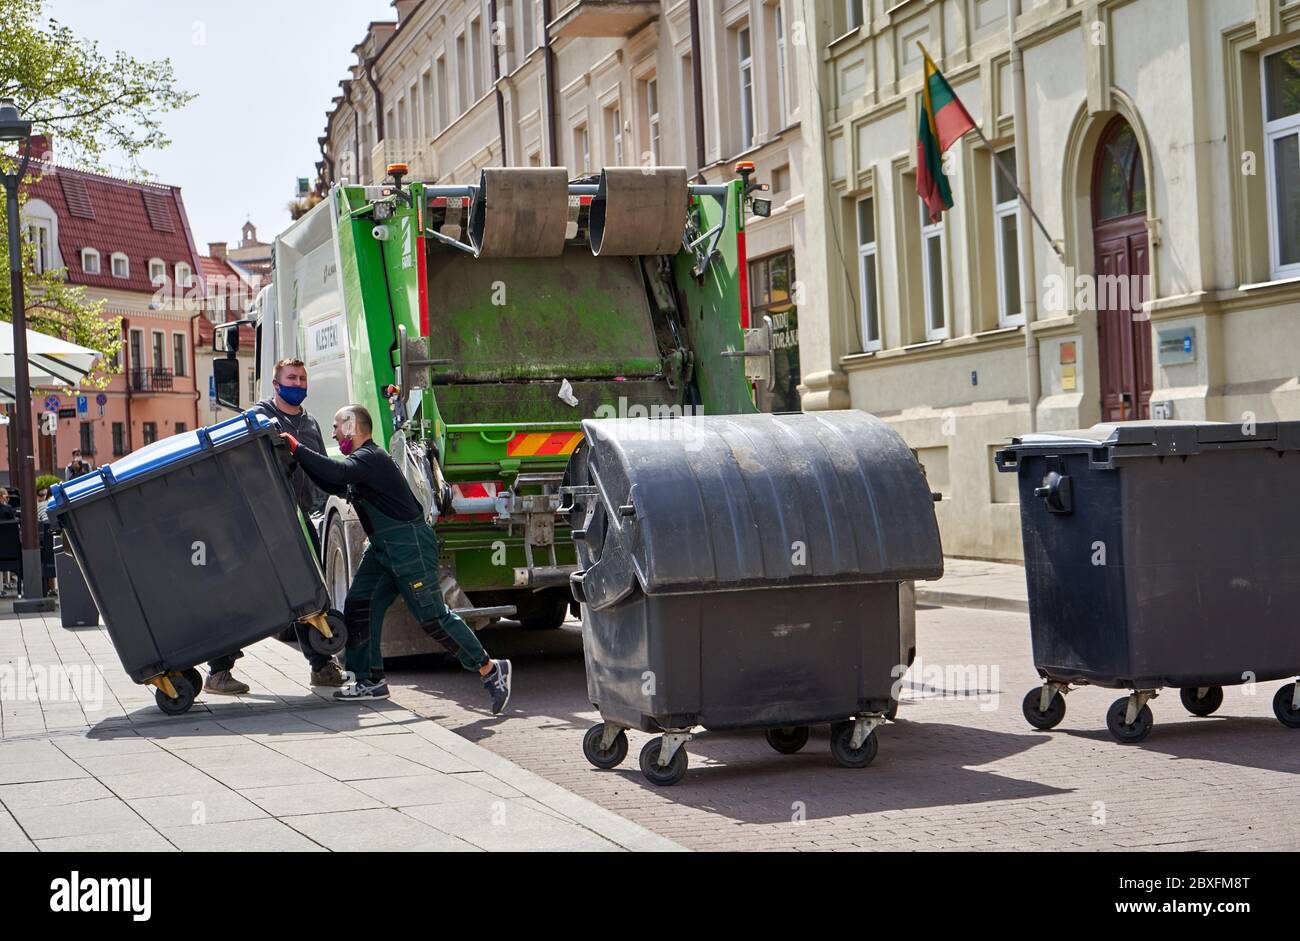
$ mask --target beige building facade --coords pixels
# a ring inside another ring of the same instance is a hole
[[[778,390],[762,400],[769,409],[798,409],[798,314],[790,297],[803,233],[801,98],[795,86],[804,48],[795,37],[796,0],[621,2],[554,0],[396,0],[397,22],[373,23],[354,51],[357,57],[327,117],[318,188],[340,181],[379,183],[389,163],[407,162],[413,178],[442,183],[475,183],[483,166],[565,166],[573,179],[598,172],[604,166],[683,165],[709,182],[732,178],[736,161],[753,161],[757,179],[771,186],[772,215],[746,220],[752,310],[773,316],[778,350]],[[695,80],[695,56],[700,60],[698,95]]]
[[[1266,0],[839,0],[802,5],[809,43],[816,52],[811,80],[800,84],[803,139],[825,143],[804,150],[807,240],[799,259],[803,296],[801,343],[804,409],[859,407],[884,417],[916,448],[942,501],[937,507],[946,554],[1012,560],[1022,557],[1015,477],[996,473],[991,453],[1013,435],[1146,417],[1249,422],[1300,417],[1300,3]],[[925,45],[985,135],[969,134],[950,150],[947,164],[955,204],[937,225],[923,217],[914,179],[923,61],[918,42]],[[1038,232],[993,163],[998,158],[1027,191],[1052,240]]]

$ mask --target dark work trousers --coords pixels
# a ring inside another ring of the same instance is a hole
[[[447,608],[439,585],[437,536],[425,520],[399,521],[386,516],[365,501],[361,502],[374,530],[369,535],[369,543],[347,594],[344,614],[348,629],[346,668],[360,683],[369,681],[373,672],[382,670],[381,635],[385,613],[400,594],[423,629],[446,650],[457,657],[464,669],[477,672],[489,659],[472,629],[457,615]]]

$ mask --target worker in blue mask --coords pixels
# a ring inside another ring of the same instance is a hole
[[[319,425],[303,406],[308,390],[307,371],[302,359],[289,358],[276,362],[273,381],[274,395],[257,403],[254,409],[277,421],[282,431],[290,434],[310,448],[324,450],[323,436]],[[316,653],[308,644],[307,633],[312,629],[302,622],[295,625],[300,646],[310,665],[310,686],[343,687],[344,678],[338,665],[332,657]],[[204,692],[229,695],[238,695],[249,692],[249,686],[235,678],[232,673],[233,662],[243,654],[241,650],[208,663],[209,675],[204,684]],[[310,524],[311,514],[323,511],[327,497],[294,462],[290,470],[290,482],[297,504]],[[318,559],[320,552],[314,527],[308,524],[307,530],[312,539]]]

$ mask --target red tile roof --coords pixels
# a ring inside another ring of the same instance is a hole
[[[27,188],[28,197],[46,201],[58,216],[58,244],[71,283],[90,287],[154,293],[148,269],[150,259],[159,258],[166,262],[168,277],[174,277],[176,263],[183,262],[201,278],[203,269],[192,238],[179,187],[158,184],[133,182],[33,160],[33,175],[40,173]],[[96,248],[100,255],[100,274],[86,274],[82,268],[82,248]],[[128,255],[130,276],[121,279],[112,275],[111,255],[118,252]]]
[[[242,284],[243,295],[235,300],[239,309],[224,311],[226,323],[246,317],[246,308],[255,299],[260,287],[254,284],[244,272],[224,260],[210,256],[201,256],[202,269],[208,291],[214,294],[220,286],[227,288],[234,283],[230,279],[238,279]],[[213,324],[206,315],[198,319],[198,344],[210,349],[213,335]],[[244,325],[239,328],[241,350],[253,350],[255,341],[252,325]]]

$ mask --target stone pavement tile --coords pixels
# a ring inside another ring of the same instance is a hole
[[[171,794],[128,800],[128,804],[151,825],[158,829],[264,818],[270,816],[266,811],[237,793],[214,783],[210,788],[188,794]]]
[[[514,801],[496,799],[488,802],[474,801],[406,807],[404,813],[460,838],[482,849],[496,851],[618,851],[620,847],[571,821],[561,821]]]
[[[87,772],[46,740],[29,740],[25,741],[0,743],[0,784],[54,780],[89,776]]]
[[[192,793],[217,786],[215,781],[203,772],[188,766],[175,769],[166,771],[142,771],[103,775],[98,779],[117,796],[125,800],[130,800],[174,794]]]
[[[123,802],[115,797],[66,804],[20,807],[13,808],[11,812],[32,840],[100,834],[119,831],[130,832],[149,830],[149,825]]]
[[[418,851],[473,851],[473,845],[395,810],[381,807],[377,809],[288,818],[284,821],[334,851],[372,852],[378,849],[401,852]]]
[[[95,777],[102,777],[135,773],[152,773],[161,774],[183,770],[189,767],[184,760],[160,748],[155,748],[149,751],[120,754],[82,757],[78,759],[78,763]]]
[[[223,718],[217,721],[219,725],[230,732],[264,744],[272,744],[278,741],[295,741],[330,737],[336,733],[331,730],[305,720],[298,715],[283,713],[273,713],[235,718]]]
[[[400,734],[406,730],[404,726],[390,719],[382,712],[354,704],[342,704],[337,706],[331,705],[325,708],[314,708],[309,711],[298,711],[293,713],[307,721],[332,730],[351,735]]]
[[[382,806],[380,801],[345,783],[331,781],[321,784],[297,784],[268,787],[251,788],[240,791],[241,795],[276,817],[329,813],[377,808]]]
[[[239,790],[250,788],[295,784],[324,783],[331,779],[326,775],[261,744],[241,740],[236,744],[188,750],[185,755],[185,760],[227,786]]]
[[[113,797],[113,793],[100,782],[91,777],[0,786],[0,803],[11,810],[22,808],[63,805]]]
[[[175,852],[177,848],[159,833],[152,829],[134,830],[37,840],[36,845],[41,852]]]
[[[55,737],[50,740],[59,750],[75,761],[84,758],[141,753],[156,751],[158,746],[145,737],[128,728],[88,732],[82,735],[64,735]]]
[[[184,852],[274,852],[321,851],[322,847],[279,820],[264,817],[263,819],[211,823],[195,826],[164,828],[162,834]]]
[[[9,812],[0,807],[0,852],[32,851],[36,849],[35,845],[27,837]]]
[[[463,775],[446,775],[425,770],[425,773],[411,776],[355,781],[351,786],[390,807],[463,801],[468,802],[479,801],[489,805],[500,798],[463,780]]]
[[[406,759],[369,746],[366,739],[337,736],[332,739],[270,743],[276,751],[336,779],[346,781],[407,776],[426,771],[424,767]]]
[[[518,798],[524,796],[523,792],[501,780],[489,772],[481,771],[474,771],[456,775],[459,780],[472,784],[498,797],[509,798]]]
[[[367,737],[365,741],[371,746],[402,757],[433,770],[445,773],[472,772],[476,769],[462,758],[455,756],[431,742],[414,734],[406,735],[388,735]]]
[[[214,720],[206,718],[195,718],[162,723],[151,726],[135,726],[138,733],[160,747],[172,752],[178,752],[191,749],[221,746],[228,746],[232,740],[232,732]]]

